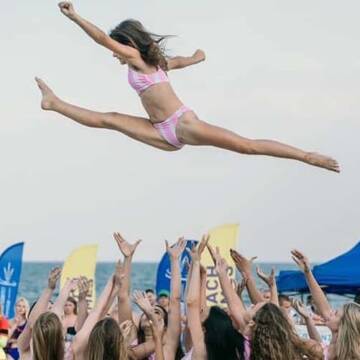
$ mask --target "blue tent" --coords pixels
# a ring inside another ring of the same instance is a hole
[[[313,273],[320,286],[322,286],[325,292],[339,294],[355,294],[360,293],[360,241],[356,246],[349,251],[323,264],[319,265],[313,267]],[[303,274],[299,271],[281,271],[277,279],[277,284],[279,292],[292,292],[305,293],[309,291]]]

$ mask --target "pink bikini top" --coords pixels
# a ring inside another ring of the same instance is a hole
[[[147,89],[153,85],[164,82],[170,82],[165,72],[160,68],[155,72],[150,74],[146,74],[140,73],[136,71],[129,66],[128,69],[128,81],[131,87],[140,95]]]

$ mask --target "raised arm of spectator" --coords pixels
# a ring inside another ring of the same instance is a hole
[[[171,274],[170,289],[170,300],[168,318],[168,324],[165,335],[165,342],[164,347],[165,357],[167,360],[171,360],[175,359],[176,352],[179,345],[181,332],[181,277],[180,263],[181,257],[186,245],[186,241],[184,238],[180,238],[171,248],[166,240],[166,250],[170,259]]]
[[[137,304],[140,309],[144,312],[150,323],[151,328],[153,332],[153,339],[155,346],[155,356],[156,360],[164,360],[164,351],[163,347],[162,340],[163,329],[161,329],[156,316],[154,308],[150,303],[144,292],[135,291],[133,295],[134,302]]]
[[[246,310],[243,303],[240,299],[233,287],[230,279],[227,273],[228,265],[225,259],[221,257],[218,246],[215,251],[212,246],[208,245],[209,251],[214,262],[219,279],[222,290],[225,297],[231,313],[238,326],[240,331],[243,333],[247,324],[246,319],[245,321]]]
[[[19,351],[22,356],[30,350],[30,345],[32,332],[32,328],[39,316],[47,310],[54,291],[61,274],[61,268],[55,268],[51,270],[48,279],[48,285],[44,290],[40,297],[37,301],[29,315],[25,328],[18,339],[17,344]]]
[[[186,352],[189,352],[191,350],[192,346],[191,336],[189,331],[187,319],[186,320],[185,328],[183,331],[183,341],[184,347]],[[185,290],[185,295],[184,293],[185,299],[187,299],[190,282],[191,277],[192,273],[192,264],[191,262],[188,266],[187,280]]]
[[[200,293],[200,262],[202,249],[203,249],[209,239],[208,237],[203,239],[200,243],[189,252],[192,259],[192,269],[187,296],[187,320],[193,347],[192,360],[207,360],[207,355],[200,315],[200,308],[201,304]]]
[[[243,277],[242,278],[240,283],[236,283],[236,285],[235,289],[238,296],[242,303],[244,308],[246,308],[244,304],[243,298],[242,296],[243,292],[246,287],[247,279]]]
[[[118,310],[119,324],[120,324],[127,320],[133,320],[132,315],[132,310],[130,297],[131,277],[131,269],[132,259],[138,245],[140,244],[141,240],[136,241],[134,244],[131,244],[122,237],[120,233],[114,233],[113,236],[120,250],[124,257],[124,276],[121,287],[117,296],[118,300]]]
[[[279,306],[278,294],[276,281],[275,276],[275,270],[276,269],[272,268],[270,275],[265,274],[260,268],[261,267],[257,267],[256,270],[258,277],[268,285],[271,294],[271,298],[270,301],[274,304],[278,306]]]
[[[293,307],[296,311],[301,317],[303,319],[308,331],[309,338],[314,340],[321,344],[322,340],[322,339],[315,325],[309,312],[306,308],[302,303],[302,302],[298,300],[294,300],[292,304]]]
[[[297,250],[293,250],[291,253],[293,259],[304,274],[315,304],[316,304],[318,310],[322,316],[325,320],[329,320],[331,316],[332,309],[323,291],[320,287],[313,274],[310,267],[310,263],[308,259],[304,254]]]
[[[201,304],[200,309],[201,313],[207,312],[208,307],[207,306],[207,297],[206,293],[207,289],[207,269],[203,266],[201,264],[200,269],[200,288]]]
[[[88,315],[88,306],[87,297],[89,293],[90,282],[89,281],[86,277],[81,277],[79,280],[78,284],[79,296],[77,307],[77,319],[75,325],[76,332],[79,332],[85,322]]]
[[[73,351],[76,357],[83,358],[86,348],[89,336],[92,330],[95,325],[102,317],[106,313],[111,302],[116,296],[118,289],[121,285],[122,277],[123,276],[120,272],[120,268],[118,264],[116,273],[110,277],[94,308],[89,314],[84,324],[81,329],[77,334],[74,339],[73,344]]]
[[[73,278],[75,279],[71,279],[67,280],[60,292],[54,304],[51,309],[51,312],[55,313],[59,318],[60,320],[61,318],[64,310],[64,306],[71,292],[75,290],[77,288],[78,284],[78,278]]]
[[[262,295],[257,289],[255,280],[252,274],[252,263],[257,257],[252,257],[251,259],[247,259],[235,250],[231,249],[230,252],[232,258],[238,270],[243,276],[243,277],[247,279],[246,285],[249,296],[252,303],[256,304],[263,301]]]

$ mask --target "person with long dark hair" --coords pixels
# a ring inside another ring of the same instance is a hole
[[[229,150],[242,154],[265,155],[296,160],[336,172],[340,171],[337,161],[329,157],[313,152],[309,152],[272,140],[254,140],[242,137],[235,133],[223,128],[212,125],[199,119],[195,112],[182,103],[171,86],[167,73],[171,70],[187,67],[205,60],[205,53],[199,49],[190,57],[184,57],[166,58],[164,46],[164,40],[168,37],[154,34],[146,30],[144,26],[137,20],[125,20],[115,27],[108,35],[97,27],[79,15],[70,2],[60,2],[59,6],[62,13],[84,30],[94,41],[113,52],[113,56],[119,60],[121,64],[128,66],[128,79],[131,87],[137,92],[148,115],[147,118],[140,117],[114,112],[96,112],[73,105],[62,100],[41,79],[35,78],[43,96],[41,105],[44,110],[51,110],[59,113],[83,125],[96,128],[104,128],[118,131],[136,140],[160,149],[168,151],[178,150],[185,145],[207,145]]]
[[[223,292],[228,304],[230,312],[238,329],[243,335],[246,341],[245,350],[245,360],[256,360],[260,359],[267,360],[299,360],[304,359],[319,360],[323,360],[323,351],[320,343],[311,339],[307,340],[301,339],[290,322],[286,314],[282,311],[274,297],[270,302],[259,302],[252,308],[247,310],[233,288],[227,273],[228,265],[223,257],[222,258],[218,248],[215,251],[211,246],[207,246],[213,259]],[[273,286],[274,281],[269,281],[269,287]],[[264,279],[266,275],[258,271]],[[275,277],[273,272],[268,279]]]
[[[187,297],[187,311],[188,327],[192,344],[192,348],[184,359],[201,360],[222,360],[227,359],[240,360],[244,360],[244,337],[234,328],[232,320],[226,312],[218,307],[211,307],[207,317],[202,320],[201,317],[200,263],[201,255],[210,237],[203,237],[202,242],[191,250],[192,265],[191,265]]]

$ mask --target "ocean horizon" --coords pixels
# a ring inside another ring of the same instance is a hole
[[[43,290],[47,285],[47,278],[51,269],[57,266],[62,266],[64,262],[27,261],[23,263],[19,289],[18,293],[18,297],[24,297],[28,300],[30,304],[37,300]],[[131,285],[131,290],[144,290],[150,288],[155,289],[156,283],[156,276],[158,263],[154,262],[135,262],[132,264]],[[97,262],[95,279],[96,283],[96,294],[98,297],[115,267],[115,262],[105,262]],[[263,262],[259,262],[255,264],[260,267],[264,272],[269,273],[273,267],[277,275],[280,270],[297,270],[296,264],[291,263]],[[337,307],[346,301],[350,301],[348,297],[333,295],[328,296],[334,307]],[[259,288],[262,289],[266,288],[265,284],[254,274]],[[248,304],[250,304],[246,291],[244,293],[244,301]],[[57,292],[54,293],[56,297]]]

